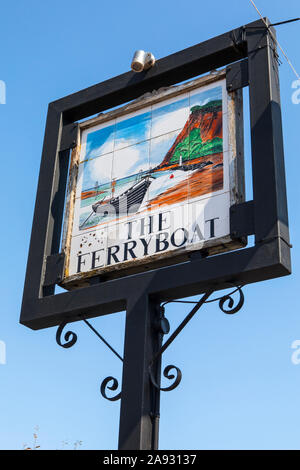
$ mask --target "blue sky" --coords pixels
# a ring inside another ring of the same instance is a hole
[[[6,104],[0,104],[0,124],[2,175],[1,191],[2,217],[1,244],[2,248],[0,340],[6,343],[7,363],[0,366],[0,449],[22,448],[23,444],[31,444],[35,425],[39,426],[39,442],[43,449],[61,448],[63,440],[68,440],[70,448],[76,440],[82,440],[84,449],[117,448],[119,404],[105,401],[99,394],[100,381],[110,374],[121,378],[121,364],[82,323],[73,324],[72,328],[78,335],[78,343],[68,351],[55,344],[55,328],[39,331],[32,331],[18,324],[47,108],[49,102],[129,70],[131,58],[136,49],[148,50],[160,58],[257,19],[257,14],[249,1],[232,0],[230,5],[220,0],[203,5],[196,1],[184,16],[181,2],[172,0],[145,2],[116,0],[114,5],[93,0],[44,2],[30,0],[17,3],[6,2],[1,5],[2,24],[0,34],[2,47],[0,79],[6,83]],[[291,238],[293,267],[292,276],[245,287],[245,306],[236,316],[224,316],[214,303],[207,305],[185,329],[166,353],[163,364],[175,363],[183,370],[181,387],[161,395],[160,447],[164,449],[300,448],[299,407],[300,366],[292,363],[292,342],[300,339],[299,286],[300,277],[299,150],[299,120],[300,104],[293,103],[292,96],[297,90],[293,84],[296,78],[281,56],[280,76]],[[124,313],[118,313],[91,321],[121,354],[123,349]],[[257,0],[258,8],[274,22],[299,16],[299,0],[286,1],[284,10],[280,0]],[[278,39],[299,72],[300,68],[299,43],[299,22],[278,27]],[[171,305],[165,310],[173,330],[188,311],[186,306]],[[246,169],[248,176],[250,169],[250,143],[248,126],[245,135]],[[251,199],[251,183],[247,176],[247,197]],[[245,121],[247,125],[249,113],[246,105]]]

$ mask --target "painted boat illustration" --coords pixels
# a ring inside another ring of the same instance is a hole
[[[88,217],[84,221],[79,228],[83,229],[86,224],[91,217],[96,214],[102,216],[101,220],[111,214],[117,217],[122,213],[126,214],[138,211],[143,201],[147,191],[153,179],[156,179],[149,173],[139,176],[136,182],[134,183],[126,190],[119,195],[106,200],[101,200],[92,205],[92,211]]]
[[[138,179],[131,187],[116,197],[113,197],[107,201],[100,201],[92,205],[93,213],[100,213],[104,216],[109,214],[113,211],[117,216],[123,212],[137,212],[154,177],[149,174],[145,174]]]
[[[107,201],[99,201],[92,205],[92,209],[94,213],[100,213],[105,216],[113,211],[118,216],[121,212],[132,213],[138,211],[144,199],[145,195],[153,180],[158,180],[151,173],[147,173],[138,177],[137,181],[131,185],[132,186],[116,197],[113,197]],[[182,160],[181,164],[174,168],[172,174],[166,177],[170,181],[170,186],[173,186],[176,180],[181,180],[186,178],[186,173],[197,169],[201,169],[213,162],[206,162],[186,165],[182,165]],[[156,182],[162,187],[161,180]],[[175,181],[170,180],[175,177]],[[112,205],[114,209],[110,209]]]
[[[138,179],[127,189],[117,196],[112,197],[109,199],[103,199],[93,204],[91,213],[89,215],[80,226],[79,229],[84,229],[89,219],[94,215],[100,215],[101,219],[102,220],[110,215],[117,218],[121,215],[126,215],[136,213],[145,204],[144,199],[148,189],[150,188],[150,196],[154,197],[183,180],[186,179],[188,173],[201,169],[208,165],[212,165],[212,161],[193,164],[183,164],[173,169],[172,173],[162,177],[154,177],[151,172],[143,175],[138,175]],[[152,192],[150,186],[154,180]]]

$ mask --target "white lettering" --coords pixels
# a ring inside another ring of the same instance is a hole
[[[295,80],[294,82],[293,80],[292,87],[293,89],[297,89],[292,95],[292,103],[295,104],[299,104],[300,102],[300,80]]]

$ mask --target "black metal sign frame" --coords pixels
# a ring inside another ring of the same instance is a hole
[[[275,30],[259,20],[159,60],[152,69],[138,74],[129,72],[60,99],[49,104],[40,172],[20,321],[31,329],[40,329],[60,324],[112,313],[127,310],[122,393],[131,397],[132,408],[129,412],[122,398],[120,436],[120,448],[149,448],[151,425],[144,426],[145,407],[151,394],[148,389],[148,365],[151,354],[157,350],[157,340],[151,339],[151,319],[160,303],[205,292],[219,290],[233,284],[242,285],[290,274],[291,270],[285,175],[277,55],[269,29],[275,36]],[[169,86],[224,66],[226,70],[227,90],[233,91],[249,85],[252,163],[253,200],[231,207],[230,219],[231,235],[236,238],[255,234],[254,246],[209,257],[191,254],[190,261],[118,279],[102,282],[95,278],[90,280],[91,286],[54,295],[55,284],[62,280],[64,255],[59,252],[70,149],[74,146],[77,133],[77,121],[131,100],[160,87]],[[130,361],[139,377],[139,386],[131,384]],[[131,331],[135,331],[135,342],[130,341]]]

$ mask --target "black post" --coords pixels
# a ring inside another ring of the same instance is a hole
[[[150,300],[147,292],[137,286],[135,295],[129,298],[127,305],[124,351],[124,362],[123,371],[119,437],[119,450],[156,450],[158,445],[159,401],[160,390],[154,387],[150,380],[149,365],[154,355],[161,347],[162,335],[159,331],[158,327],[160,314],[158,302]],[[153,366],[153,372],[160,386],[160,377],[161,359],[159,358]]]
[[[278,57],[274,40],[276,33],[273,28],[262,28],[258,22],[257,28],[248,28],[246,33],[248,49],[249,86],[251,133],[253,190],[254,196],[254,219],[256,244],[278,238],[289,244],[288,216],[286,190],[284,157],[278,68]]]

